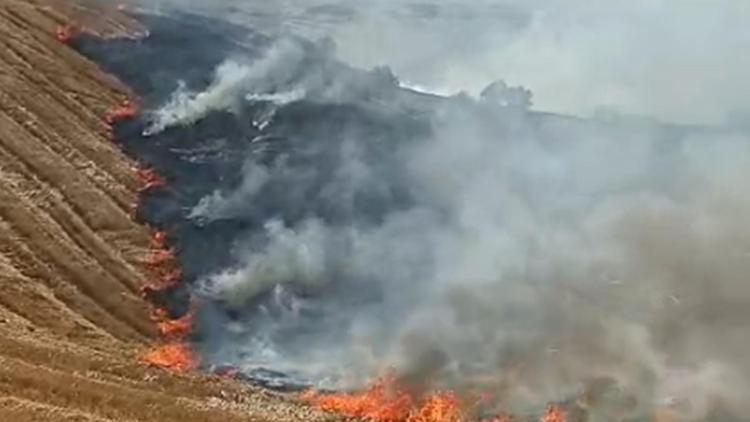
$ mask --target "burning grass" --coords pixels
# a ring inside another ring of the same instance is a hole
[[[151,169],[137,169],[136,173],[139,183],[139,192],[143,193],[155,189],[162,187],[166,185],[165,179],[158,174],[155,170]]]
[[[140,360],[144,363],[166,369],[175,372],[187,372],[197,368],[199,360],[188,344],[187,339],[193,329],[195,314],[195,303],[193,303],[189,312],[177,319],[169,319],[169,312],[165,309],[157,307],[153,309],[152,315],[161,336],[167,343],[141,355]],[[170,288],[181,282],[182,274],[172,249],[168,247],[166,232],[156,230],[151,233],[150,252],[143,264],[154,276],[154,280],[144,284],[141,288],[144,295],[149,291],[162,291]]]
[[[139,110],[138,106],[134,102],[130,100],[125,100],[119,105],[107,112],[104,118],[105,122],[110,126],[122,121],[130,120],[138,116]]]
[[[151,247],[154,249],[163,249],[167,248],[167,233],[163,231],[157,230],[152,231],[150,239],[151,243]]]
[[[80,33],[80,29],[75,25],[70,24],[58,26],[56,30],[55,37],[58,42],[66,44],[70,42]]]
[[[325,411],[349,417],[363,419],[374,422],[461,422],[482,419],[473,415],[476,403],[461,399],[455,392],[443,391],[433,392],[418,396],[401,387],[394,375],[388,375],[378,379],[368,388],[362,391],[351,393],[324,393],[309,391],[303,394],[302,399],[313,406]],[[557,406],[549,406],[539,420],[541,422],[566,422],[565,411]],[[501,415],[482,420],[486,422],[511,422],[516,420],[509,416]]]
[[[144,262],[145,266],[150,269],[154,270],[158,270],[167,266],[171,267],[176,265],[176,260],[173,249],[165,249],[163,250],[152,250],[146,258]]]
[[[191,310],[182,317],[175,319],[168,319],[166,312],[162,309],[156,309],[154,312],[154,318],[157,322],[158,329],[163,338],[176,341],[184,341],[192,330],[195,318],[195,311]]]
[[[196,369],[199,363],[199,359],[187,344],[183,343],[171,343],[160,346],[142,354],[139,359],[142,363],[155,366],[179,373],[187,372]]]
[[[191,371],[198,367],[199,359],[188,344],[187,339],[193,328],[195,316],[194,306],[186,315],[176,319],[170,319],[167,309],[156,307],[151,312],[159,333],[166,343],[143,353],[138,357],[142,363],[181,373]],[[152,280],[143,284],[140,289],[144,295],[149,291],[163,291],[175,286],[182,280],[183,274],[175,257],[173,249],[169,247],[166,232],[159,230],[151,230],[149,253],[143,262],[144,267],[152,274]],[[139,112],[139,108],[134,101],[126,100],[106,113],[104,119],[107,134],[112,137],[113,125],[119,122],[136,118]],[[139,184],[138,192],[142,194],[148,191],[165,186],[166,182],[155,170],[148,168],[133,168]]]
[[[549,406],[546,410],[540,421],[541,422],[566,422],[566,416],[564,411],[562,408],[555,406]]]
[[[182,272],[179,268],[167,271],[163,271],[155,275],[153,279],[141,285],[141,293],[145,295],[149,292],[166,290],[176,286],[182,281]]]

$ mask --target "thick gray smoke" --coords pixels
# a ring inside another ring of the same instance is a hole
[[[463,95],[442,99],[429,118],[430,137],[393,146],[386,154],[388,163],[401,171],[390,173],[368,156],[363,146],[379,139],[355,130],[336,152],[338,159],[319,196],[288,201],[301,207],[311,200],[353,210],[362,191],[388,197],[390,187],[399,186],[414,198],[405,206],[391,207],[375,223],[354,218],[334,223],[314,214],[296,223],[270,218],[263,233],[244,240],[234,251],[239,265],[201,280],[203,292],[240,310],[253,305],[259,296],[272,291],[284,311],[267,322],[232,326],[235,337],[212,357],[218,361],[244,359],[248,367],[268,367],[316,380],[325,386],[356,386],[390,366],[407,378],[429,386],[488,391],[495,394],[499,408],[524,411],[547,402],[579,397],[595,421],[629,420],[667,407],[682,420],[715,420],[717,408],[742,421],[750,411],[749,309],[750,299],[750,192],[750,135],[740,130],[723,127],[673,126],[618,116],[585,120],[530,112],[530,93],[498,83],[477,98]],[[282,41],[255,62],[232,57],[217,70],[214,82],[202,93],[177,93],[174,100],[155,113],[153,131],[196,121],[213,110],[233,109],[243,101],[271,101],[278,107],[298,101],[343,104],[370,88],[349,74],[324,79],[318,72],[335,72],[334,66],[299,73],[306,54],[293,42]],[[280,162],[262,163],[249,158],[240,188],[207,196],[191,213],[196,219],[220,219],[249,213],[262,199],[263,188],[279,178],[297,179],[300,189],[317,178]],[[648,56],[640,58],[660,76],[647,83],[684,81],[693,98],[709,98],[726,107],[724,94],[714,96],[701,72],[675,73],[673,81],[662,78],[685,60],[725,69],[712,53],[680,50],[665,65]],[[656,105],[701,121],[706,104],[667,95]],[[336,315],[300,334],[300,316],[311,309]],[[581,70],[583,75],[570,80],[574,85],[591,76],[595,87],[597,71],[578,61],[569,69],[547,68],[546,72]],[[335,290],[338,299],[376,292],[377,300],[317,301],[308,297]],[[622,36],[620,47],[629,46],[629,32],[615,26],[602,36]],[[640,105],[641,85],[618,87]],[[555,78],[564,97],[580,91]],[[513,55],[524,64],[526,48],[520,40]],[[701,9],[697,2],[687,2],[689,16]],[[594,7],[596,13],[609,14],[607,6]],[[628,7],[616,1],[614,14]],[[666,1],[651,6],[661,13]],[[627,81],[643,82],[636,72]],[[720,2],[728,14],[731,2]],[[542,67],[544,60],[527,59]]]

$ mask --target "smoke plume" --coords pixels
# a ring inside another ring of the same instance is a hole
[[[218,16],[274,34],[302,34],[309,38],[332,36],[339,46],[339,56],[348,63],[361,68],[388,65],[405,81],[441,93],[469,92],[475,94],[501,76],[513,85],[523,85],[535,92],[537,108],[546,111],[588,116],[603,108],[627,115],[649,116],[684,123],[721,123],[748,115],[750,59],[743,52],[750,48],[750,9],[744,0],[689,1],[615,0],[594,4],[584,0],[515,0],[429,1],[383,0],[376,2],[357,0],[290,0],[269,2],[178,0],[149,1],[143,7],[165,11],[175,7]]]
[[[201,277],[196,286],[208,302],[202,311],[205,336],[200,348],[209,363],[233,365],[249,371],[269,369],[323,387],[357,387],[390,366],[407,382],[425,388],[490,391],[501,409],[525,412],[544,403],[578,398],[596,421],[629,420],[668,407],[683,420],[715,420],[718,410],[739,420],[750,411],[745,397],[750,389],[748,348],[750,249],[750,197],[745,186],[750,177],[750,138],[742,129],[697,124],[715,118],[708,113],[713,104],[727,112],[748,85],[708,87],[713,77],[704,72],[677,72],[685,63],[725,69],[726,52],[674,51],[671,36],[646,46],[639,57],[631,43],[650,37],[656,19],[667,11],[663,1],[640,13],[622,3],[592,7],[577,30],[568,31],[579,1],[554,8],[539,0],[528,10],[511,2],[499,9],[513,22],[497,34],[510,40],[498,58],[470,56],[493,46],[484,33],[465,56],[426,55],[420,66],[434,68],[450,58],[454,74],[476,82],[472,72],[494,72],[499,78],[512,57],[520,64],[506,67],[512,84],[529,68],[535,103],[552,104],[550,86],[563,98],[551,109],[570,106],[574,113],[604,99],[622,99],[627,112],[677,116],[695,124],[682,126],[613,114],[584,119],[531,111],[531,91],[499,82],[469,90],[483,95],[434,96],[403,88],[398,60],[389,68],[352,69],[351,43],[317,42],[284,36],[257,57],[231,56],[215,70],[211,84],[199,93],[183,87],[152,115],[148,135],[195,123],[216,112],[230,112],[252,122],[259,135],[249,140],[239,181],[204,196],[187,214],[196,225],[235,220],[249,221],[228,252],[233,264]],[[336,17],[333,34],[350,34],[360,12],[342,5],[306,11]],[[609,54],[590,62],[613,37],[621,42],[611,46],[641,64],[613,83],[609,68],[625,61]],[[416,4],[400,10],[425,16],[471,13],[458,5]],[[716,27],[697,17],[703,6],[691,1],[663,24],[670,29],[683,15],[700,21],[699,34]],[[581,43],[589,49],[566,68],[550,67]],[[725,0],[711,16],[728,16],[739,5]],[[559,52],[547,37],[562,30]],[[694,101],[674,95],[678,84]],[[642,18],[644,32],[631,32]],[[674,53],[662,62],[653,55]],[[741,30],[735,42],[748,40]],[[418,39],[406,37],[405,48]]]

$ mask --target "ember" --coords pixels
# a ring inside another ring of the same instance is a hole
[[[157,324],[160,333],[164,338],[171,339],[183,339],[187,337],[192,329],[195,316],[192,311],[178,319],[162,321]]]
[[[496,416],[492,418],[482,420],[484,421],[482,422],[514,422],[513,418],[509,416],[505,415],[499,415],[501,416]]]
[[[80,31],[75,25],[67,25],[59,26],[56,31],[56,40],[62,43],[67,43],[71,41],[75,36],[77,36]]]
[[[156,230],[151,235],[151,244],[152,248],[159,249],[164,249],[166,246],[166,232]]]
[[[178,269],[174,269],[172,270],[166,271],[159,274],[157,279],[153,281],[146,283],[142,286],[142,291],[159,291],[167,289],[173,287],[179,283],[182,277],[182,271]]]
[[[394,376],[390,375],[379,379],[370,387],[364,391],[352,393],[335,393],[327,394],[309,391],[302,396],[303,400],[327,412],[336,413],[349,417],[366,419],[375,422],[460,422],[473,420],[467,407],[454,392],[433,392],[420,397],[416,397],[398,386]],[[544,422],[566,422],[565,414],[562,409],[556,406],[549,406],[539,421]],[[505,413],[491,418],[483,419],[483,422],[511,422],[515,420]]]
[[[356,393],[324,394],[309,392],[304,395],[303,399],[325,411],[337,413],[351,417],[362,418],[379,422],[458,422],[464,420],[462,408],[456,394],[442,392],[432,393],[421,399],[417,399],[397,386],[394,376],[385,376],[374,383],[371,387],[364,391]]]
[[[136,117],[138,113],[138,108],[132,101],[126,100],[118,106],[108,112],[105,116],[105,121],[108,125],[112,125],[120,121],[132,119]]]
[[[142,192],[162,187],[166,184],[165,180],[160,176],[152,169],[139,169],[135,172],[138,178],[141,185],[139,189]]]
[[[460,422],[463,418],[461,406],[457,397],[452,393],[437,393],[429,395],[425,400],[423,404],[414,412],[410,416],[408,420],[414,422]]]
[[[151,251],[144,264],[153,271],[152,280],[144,283],[141,287],[141,293],[147,296],[149,292],[156,291],[162,291],[175,286],[182,280],[183,274],[180,268],[178,268],[172,250],[168,248],[167,244],[166,233],[162,231],[154,231],[151,236]]]
[[[148,268],[157,269],[164,266],[173,264],[175,262],[174,251],[171,249],[164,250],[153,250],[150,254],[146,259],[144,263]]]
[[[566,420],[565,413],[563,409],[557,406],[549,406],[546,410],[540,421],[541,422],[565,422]]]
[[[170,370],[176,372],[183,373],[197,368],[198,364],[198,359],[191,350],[188,345],[180,343],[172,343],[157,348],[140,355],[141,362]]]

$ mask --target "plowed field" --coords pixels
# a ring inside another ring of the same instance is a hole
[[[54,38],[57,27],[71,21],[82,22],[88,29],[104,36],[121,36],[140,29],[137,23],[121,15],[115,8],[40,0],[0,0],[0,421],[171,421],[322,420],[326,417],[298,405],[288,398],[228,381],[196,375],[175,375],[137,363],[137,353],[159,341],[147,305],[139,295],[138,286],[148,276],[141,265],[149,246],[149,229],[133,221],[131,216],[138,189],[131,163],[107,137],[102,117],[108,109],[128,96],[128,89]]]

